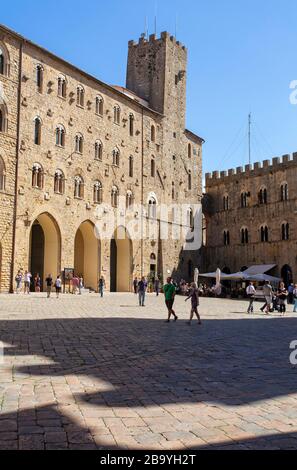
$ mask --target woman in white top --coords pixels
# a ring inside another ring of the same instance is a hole
[[[57,276],[57,278],[55,282],[56,295],[58,299],[59,298],[59,294],[60,295],[62,282],[60,276]]]

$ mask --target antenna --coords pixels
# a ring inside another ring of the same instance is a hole
[[[176,12],[175,19],[175,38],[177,38],[177,14]]]
[[[249,113],[248,118],[248,144],[249,160],[249,166],[251,163],[251,122],[252,124],[251,119],[251,113]]]

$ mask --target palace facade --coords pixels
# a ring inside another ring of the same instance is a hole
[[[271,274],[284,279],[287,284],[297,277],[297,190],[296,186],[297,168],[297,152],[292,155],[285,155],[281,158],[276,158],[252,165],[248,165],[244,168],[240,167],[221,172],[206,173],[206,187],[204,201],[204,212],[206,220],[206,238],[204,252],[204,269],[211,272],[219,267],[226,273],[237,272],[251,265],[276,265]]]
[[[157,209],[162,204],[189,205],[188,230],[192,230],[192,205],[202,200],[202,139],[185,128],[187,49],[165,31],[159,38],[152,34],[147,41],[143,36],[138,43],[129,41],[126,88],[108,85],[104,83],[5,27],[0,26],[0,288],[2,292],[13,290],[15,276],[19,268],[40,274],[43,281],[50,272],[54,277],[68,267],[84,277],[86,287],[97,290],[99,275],[105,276],[107,288],[113,291],[130,291],[133,277],[150,274],[166,276],[168,272],[177,272],[180,277],[191,278],[197,261],[193,257],[193,252],[184,251],[181,240],[155,238],[133,239],[126,228],[124,240],[119,236],[120,222],[108,240],[93,230],[102,208],[105,214],[116,212],[122,198],[132,219],[155,219],[160,233],[161,220]],[[174,224],[173,215],[168,221],[169,232]],[[138,204],[147,209],[142,212],[133,209]]]

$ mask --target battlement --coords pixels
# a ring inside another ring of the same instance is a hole
[[[174,44],[175,44],[179,47],[186,52],[187,52],[187,48],[182,44],[181,45],[180,41],[177,41],[175,37],[168,32],[164,31],[165,32],[161,32],[161,34],[159,38],[154,34],[149,35],[148,39],[144,36],[143,35],[139,38],[138,42],[131,39],[128,43],[129,48],[137,47],[142,46],[146,46],[149,44],[161,43],[162,42],[170,41]]]
[[[244,178],[248,176],[258,176],[266,174],[267,172],[276,171],[287,168],[289,166],[297,165],[297,152],[290,154],[286,154],[281,157],[276,157],[271,160],[265,160],[262,162],[256,162],[252,165],[245,165],[245,167],[238,167],[235,169],[233,168],[226,171],[215,171],[211,173],[206,173],[205,176],[206,186],[215,184],[221,182],[225,182],[231,181],[232,178]]]

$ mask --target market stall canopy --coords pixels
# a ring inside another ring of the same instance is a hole
[[[258,274],[264,274],[268,272],[273,269],[276,265],[275,264],[271,265],[271,264],[269,265],[254,265],[250,267],[246,270],[243,272],[246,274],[253,274],[251,275]]]
[[[256,266],[252,266],[243,272],[239,272],[231,274],[227,274],[221,273],[221,281],[227,280],[232,281],[232,280],[237,281],[259,281],[257,282],[269,281],[274,283],[278,283],[282,279],[264,274],[272,269],[277,265],[260,265]],[[210,278],[217,278],[217,272],[210,273],[202,274],[201,273],[201,277]]]

